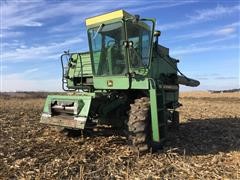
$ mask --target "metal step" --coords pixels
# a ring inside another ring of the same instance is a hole
[[[166,109],[162,108],[158,108],[157,111],[158,109],[158,113],[160,111],[164,111]]]
[[[161,123],[160,125],[159,123],[159,127],[166,127],[166,124]]]

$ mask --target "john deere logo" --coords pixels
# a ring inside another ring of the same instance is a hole
[[[112,87],[113,85],[113,81],[111,80],[107,80],[107,85],[108,87]]]

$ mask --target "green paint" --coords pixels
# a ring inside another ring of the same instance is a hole
[[[158,111],[158,109],[156,89],[155,83],[151,80],[150,81],[150,91],[149,89],[150,97],[150,101],[151,117],[152,133],[153,140],[154,142],[158,142],[160,141],[159,128]]]
[[[169,49],[154,42],[153,34],[155,30],[155,19],[140,19],[139,22],[133,21],[133,17],[125,12],[123,16],[109,17],[104,19],[100,18],[95,18],[96,23],[91,23],[87,28],[89,47],[89,52],[65,54],[70,56],[66,66],[67,67],[65,76],[63,79],[69,89],[74,90],[87,90],[82,87],[87,87],[89,93],[77,93],[73,95],[52,95],[47,97],[43,112],[51,115],[51,106],[54,101],[67,102],[71,102],[75,104],[78,110],[74,116],[88,118],[90,109],[92,102],[96,103],[96,109],[101,109],[99,116],[105,117],[109,114],[114,114],[123,105],[130,106],[125,102],[132,102],[132,97],[146,96],[150,97],[151,120],[152,128],[152,137],[154,142],[160,142],[166,138],[167,132],[167,121],[170,114],[170,110],[177,108],[179,96],[179,88],[177,78],[177,60],[169,56]],[[123,94],[130,97],[122,96],[126,99],[121,99],[116,96],[111,99],[111,93],[116,93]],[[78,124],[77,127],[84,128],[84,124]],[[55,119],[55,124],[62,124]],[[67,121],[64,121],[64,126],[67,126]],[[101,96],[94,96],[97,94]],[[169,90],[167,86],[170,86]],[[170,88],[177,87],[174,89]]]
[[[91,101],[95,94],[96,93],[84,93],[86,94],[78,95],[79,96],[73,95],[49,95],[46,100],[43,112],[51,114],[51,106],[55,101],[60,102],[71,102],[78,105],[79,109],[79,113],[74,115],[79,116],[87,117],[89,112],[90,104],[91,106]]]
[[[122,76],[108,76],[106,77],[94,77],[93,80],[94,88],[99,89],[128,89],[129,87],[129,78],[125,76],[126,77]],[[112,81],[112,86],[109,86],[108,83],[110,81]]]

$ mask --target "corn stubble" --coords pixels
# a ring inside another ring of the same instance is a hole
[[[141,156],[137,152],[133,152],[129,146],[125,137],[115,131],[104,133],[105,131],[67,134],[64,130],[60,132],[53,128],[38,124],[43,107],[44,99],[40,98],[27,98],[1,97],[0,102],[0,122],[1,126],[0,135],[0,179],[12,178],[41,179],[65,178],[80,179],[104,178],[121,179],[141,179],[146,178],[153,179],[157,178],[176,179],[220,179],[224,178],[235,179],[240,179],[240,93],[211,94],[204,92],[196,92],[192,93],[182,93],[180,100],[183,105],[180,109],[180,115],[181,123],[179,132],[170,132],[169,139],[164,148],[158,152]]]

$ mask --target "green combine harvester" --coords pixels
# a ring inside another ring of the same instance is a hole
[[[90,51],[82,53],[74,53],[66,52],[61,56],[62,70],[62,85],[64,90],[68,92],[64,95],[49,95],[46,100],[40,123],[63,127],[67,129],[76,129],[83,130],[87,128],[94,128],[98,126],[105,125],[124,130],[134,148],[139,150],[139,152],[146,152],[153,147],[160,145],[166,140],[168,130],[172,127],[178,128],[179,122],[179,112],[175,110],[181,105],[178,101],[179,97],[179,84],[194,87],[200,85],[199,81],[188,78],[181,73],[177,67],[179,61],[169,56],[169,49],[163,46],[158,44],[158,38],[161,34],[160,31],[155,31],[156,20],[152,18],[141,18],[137,15],[134,16],[122,10],[112,12],[86,19],[87,31]]]

